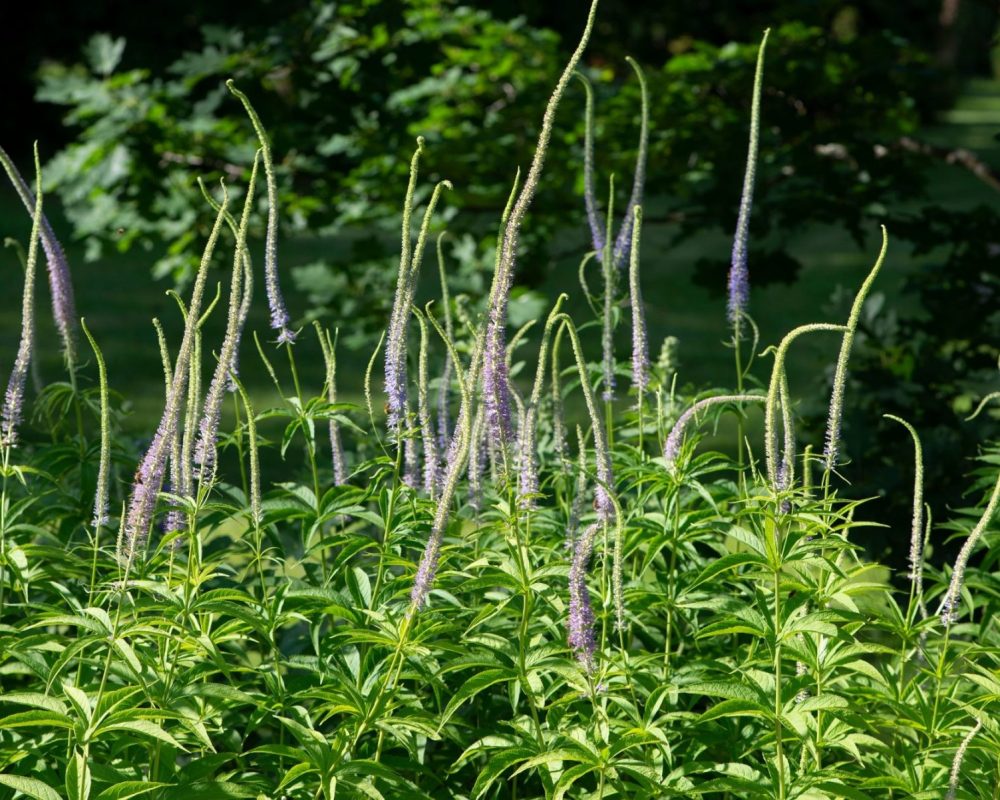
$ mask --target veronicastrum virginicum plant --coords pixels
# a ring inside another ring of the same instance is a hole
[[[824,320],[797,328],[760,354],[745,303],[727,315],[737,353],[735,390],[679,391],[670,341],[650,364],[642,294],[643,156],[621,221],[610,208],[601,230],[589,188],[582,223],[604,232],[593,248],[609,279],[593,320],[573,319],[568,295],[558,297],[540,325],[508,334],[507,306],[519,238],[558,124],[557,105],[592,30],[594,3],[578,49],[557,83],[525,181],[516,180],[498,230],[493,290],[487,308],[478,315],[450,293],[443,232],[437,236],[441,302],[425,302],[416,279],[445,181],[438,182],[412,243],[417,156],[406,193],[397,301],[365,377],[367,416],[339,400],[335,333],[317,323],[324,379],[312,386],[296,370],[290,318],[278,293],[276,196],[268,136],[247,97],[234,89],[258,134],[269,202],[263,267],[274,333],[289,358],[279,370],[255,332],[258,355],[280,399],[274,408],[260,407],[239,373],[240,348],[253,296],[250,211],[258,178],[205,197],[215,223],[204,249],[233,248],[227,301],[207,295],[205,268],[180,306],[185,328],[179,345],[156,322],[165,378],[164,416],[150,444],[137,452],[120,433],[114,364],[104,364],[98,319],[82,326],[96,364],[68,361],[80,380],[40,395],[34,418],[24,413],[38,247],[59,264],[37,177],[33,194],[3,160],[34,219],[25,264],[22,336],[5,403],[0,523],[0,792],[38,798],[215,797],[360,798],[821,798],[996,797],[1000,656],[993,520],[1000,501],[997,449],[986,447],[974,489],[987,497],[936,528],[924,504],[921,435],[898,408],[886,412],[904,427],[896,458],[913,469],[913,519],[909,531],[876,530],[884,546],[909,553],[909,575],[892,576],[857,544],[867,507],[838,497],[839,475],[852,467],[837,455],[851,351],[866,298],[887,256],[887,236],[846,320]],[[796,433],[796,383],[785,358],[800,336],[817,332],[840,334],[824,455]],[[763,92],[763,42],[751,102],[751,141],[733,257],[737,301],[748,297],[747,237]],[[588,352],[585,327],[609,328],[627,300],[634,403],[605,393],[619,364],[614,351]],[[711,451],[701,437],[732,410],[739,415],[730,455]],[[371,375],[384,358],[388,427],[377,411]],[[946,529],[963,540],[955,560],[940,556]],[[213,342],[204,323],[219,308],[226,333]],[[525,357],[531,384],[516,380],[511,362]],[[230,215],[228,196],[244,190],[241,218]],[[82,420],[76,429],[59,423],[59,407]],[[770,375],[752,372],[754,361],[771,356]],[[417,348],[406,337],[411,314],[420,330]],[[591,134],[582,169],[592,172]]]

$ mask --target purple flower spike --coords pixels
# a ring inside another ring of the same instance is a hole
[[[53,315],[67,359],[71,364],[75,362],[75,341],[74,334],[77,323],[73,286],[66,256],[47,218],[42,213],[40,235],[42,248],[45,252],[52,300]],[[36,201],[34,194],[6,152],[0,147],[0,160],[22,202],[29,213],[33,214]]]
[[[502,312],[498,308],[495,315],[492,310],[487,330],[483,368],[483,390],[486,413],[487,431],[490,442],[499,447],[505,446],[512,436],[512,425],[510,407],[509,382],[504,341],[504,323],[499,318]],[[502,314],[506,317],[506,306],[504,302]]]
[[[738,335],[742,317],[747,311],[749,300],[748,243],[750,214],[752,206],[759,144],[760,114],[760,104],[763,73],[764,53],[769,33],[766,29],[758,53],[752,99],[750,131],[747,161],[735,235],[732,248],[731,265],[728,281],[728,295],[727,312],[729,321]]]
[[[278,226],[278,211],[277,188],[269,139],[259,117],[245,94],[237,89],[231,79],[226,84],[228,89],[243,105],[250,119],[259,141],[264,163],[268,200],[268,212],[265,242],[265,284],[270,312],[270,324],[272,329],[278,332],[277,340],[279,344],[293,344],[297,335],[289,328],[290,320],[279,284],[276,255]]]
[[[594,133],[593,108],[594,104],[593,91],[590,81],[579,72],[577,76],[584,85],[586,95],[584,161],[584,199],[588,222],[591,232],[593,248],[600,260],[605,248],[605,233],[603,224],[599,216],[594,187]]]
[[[596,647],[594,630],[595,622],[589,591],[586,584],[587,570],[592,551],[594,538],[600,526],[596,523],[589,526],[577,537],[573,550],[569,575],[568,643],[576,658],[588,674],[594,672]]]
[[[123,564],[130,565],[144,544],[153,518],[157,497],[162,487],[172,442],[179,423],[181,407],[187,387],[190,371],[189,367],[195,344],[196,331],[209,264],[217,242],[228,204],[228,195],[224,194],[197,273],[188,308],[184,331],[163,413],[155,435],[137,470],[127,513],[123,526],[123,534],[118,555]]]
[[[22,299],[22,315],[21,336],[14,365],[11,372],[0,417],[0,444],[8,448],[17,444],[17,429],[22,417],[26,381],[32,356],[34,335],[34,286],[42,217],[42,184],[40,162],[36,143],[34,153],[37,186],[33,214],[33,222],[30,237],[25,272],[25,280]]]
[[[696,415],[712,406],[729,403],[766,402],[766,397],[754,395],[731,395],[729,396],[717,396],[705,398],[695,403],[678,418],[665,442],[663,456],[668,466],[672,468],[678,457],[686,428]]]

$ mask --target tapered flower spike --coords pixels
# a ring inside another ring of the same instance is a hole
[[[240,340],[246,328],[246,323],[252,303],[254,283],[252,263],[249,248],[245,246],[243,252],[242,296],[240,301],[237,322]],[[236,393],[237,387],[235,381],[239,374],[239,349],[238,345],[232,349],[231,362],[227,379],[227,391]],[[218,204],[208,191],[200,176],[197,180],[203,196],[206,201],[217,213],[219,209]],[[226,223],[232,232],[235,240],[239,240],[239,225],[228,211],[225,214]],[[251,181],[256,187],[256,174],[261,153],[259,149],[255,157]]]
[[[326,371],[326,378],[325,385],[328,403],[333,404],[337,403],[336,362],[336,339],[331,339],[329,332],[323,330],[318,321],[313,322],[323,354]],[[342,485],[346,483],[347,477],[344,454],[339,425],[332,417],[329,421],[329,436],[331,447],[331,461],[334,485]]]
[[[589,675],[594,671],[596,646],[594,629],[595,621],[588,588],[586,584],[587,570],[593,548],[593,543],[599,529],[599,523],[594,523],[581,532],[574,543],[569,574],[569,601],[567,621],[568,633],[568,643],[577,660]]]
[[[771,377],[769,385],[765,411],[765,441],[766,463],[768,480],[772,487],[779,487],[778,473],[780,462],[778,440],[778,423],[777,419],[780,402],[781,388],[785,379],[785,362],[788,350],[793,341],[803,334],[817,332],[842,332],[846,330],[845,326],[823,323],[802,325],[794,329],[784,337],[775,351]]]
[[[576,73],[576,77],[580,80],[584,87],[586,96],[585,111],[584,172],[584,197],[586,212],[591,234],[593,248],[599,259],[605,248],[605,224],[600,218],[595,195],[594,182],[594,102],[593,89],[589,79],[581,73]]]
[[[632,237],[630,249],[630,267],[629,271],[630,301],[632,320],[632,385],[640,395],[646,391],[648,385],[649,369],[649,357],[645,315],[642,298],[639,275],[640,245],[640,237],[642,221],[642,206],[636,206],[634,210]]]
[[[962,765],[969,746],[972,740],[983,726],[982,720],[977,720],[976,724],[963,739],[955,753],[949,777],[949,787],[946,795],[945,800],[956,800],[958,787],[961,776]]]
[[[94,512],[92,522],[96,534],[108,522],[110,465],[110,414],[108,396],[108,385],[106,367],[102,352],[87,327],[85,320],[81,318],[81,327],[95,355],[98,370],[100,401],[100,458],[95,493]]]
[[[630,198],[626,207],[626,213],[613,244],[609,247],[611,231],[600,219],[594,191],[594,99],[592,84],[582,73],[576,73],[584,87],[586,96],[585,115],[584,172],[584,196],[588,222],[591,232],[593,248],[599,261],[604,262],[610,257],[617,268],[621,268],[629,258],[635,208],[642,203],[645,180],[648,149],[649,120],[647,88],[643,72],[635,60],[627,56],[626,60],[635,72],[639,80],[641,95],[641,118],[639,144]]]
[[[452,359],[445,359],[439,387],[437,414],[438,442],[438,452],[442,455],[446,453],[451,434],[449,418],[450,391],[452,368]],[[436,247],[438,261],[441,290],[441,300],[444,311],[444,329],[446,341],[454,344],[454,331],[451,310],[451,304],[442,245],[442,241],[446,235],[447,231],[443,231],[437,236]]]
[[[385,346],[385,390],[387,395],[388,417],[387,425],[394,432],[400,425],[406,401],[406,320],[410,312],[409,287],[412,238],[411,223],[415,189],[419,172],[419,160],[424,150],[424,137],[417,137],[417,146],[410,163],[409,178],[403,208],[400,264],[397,276],[397,284]]]
[[[602,270],[604,281],[602,320],[602,364],[603,382],[602,401],[609,402],[614,399],[614,390],[616,385],[615,368],[614,338],[613,336],[615,319],[614,312],[617,296],[617,269],[612,262],[612,228],[614,209],[614,175],[611,175],[609,181],[609,193],[605,249],[602,261]]]
[[[571,503],[567,529],[566,546],[569,551],[573,549],[583,511],[587,484],[587,466],[585,440],[581,427],[576,425],[576,434],[578,446],[577,475],[574,495]]]
[[[613,490],[614,482],[610,455],[601,419],[590,384],[582,347],[575,327],[567,314],[561,313],[558,318],[570,339],[581,383],[580,384],[591,423],[594,440],[595,460],[597,483],[595,490],[595,504],[599,520],[603,522],[612,522],[615,518],[615,506],[610,494]]]
[[[913,440],[915,468],[910,548],[908,560],[910,565],[909,577],[913,586],[914,594],[925,616],[927,611],[923,611],[923,555],[922,551],[924,534],[923,511],[923,478],[924,470],[922,444],[916,429],[907,421],[895,415],[883,414],[885,418],[893,420],[905,427]]]
[[[181,432],[177,426],[170,439],[169,456],[169,484],[171,493],[183,497],[188,493],[184,481],[184,470]],[[173,379],[173,370],[165,333],[159,319],[154,317],[151,321],[156,333],[164,378],[164,403],[166,404],[169,400]],[[185,515],[181,510],[174,508],[168,512],[164,526],[165,532],[169,533],[184,530],[186,523]]]
[[[414,313],[419,324],[420,338],[418,365],[418,418],[424,449],[424,467],[423,482],[425,491],[431,499],[435,499],[439,478],[439,463],[436,432],[432,423],[429,401],[428,382],[428,337],[427,324],[422,314],[414,307]]]
[[[436,576],[442,539],[448,523],[451,508],[459,481],[475,444],[473,412],[473,389],[478,385],[483,361],[483,350],[485,342],[485,330],[481,330],[476,339],[465,380],[459,379],[461,398],[454,437],[449,449],[448,458],[429,538],[418,566],[411,592],[409,614],[415,614],[425,603]]]
[[[532,161],[523,186],[511,209],[498,244],[498,256],[490,296],[486,337],[483,385],[489,428],[493,441],[502,448],[506,447],[512,433],[511,426],[504,344],[507,318],[507,310],[518,246],[520,228],[536,193],[553,127],[556,110],[590,37],[599,0],[593,0],[581,39],[561,75],[544,111],[541,128]]]
[[[747,310],[749,298],[748,243],[750,217],[753,199],[759,143],[761,93],[763,80],[764,55],[770,29],[766,29],[758,51],[753,89],[748,153],[736,229],[733,242],[731,264],[728,282],[728,317],[738,338],[743,316]]]
[[[553,442],[553,449],[558,459],[566,459],[567,445],[566,425],[564,417],[564,409],[561,380],[561,371],[559,353],[564,328],[560,327],[556,332],[552,348],[551,367],[551,399]]]
[[[268,212],[265,245],[265,283],[270,312],[270,324],[272,329],[277,332],[277,343],[294,343],[296,335],[290,328],[290,319],[279,284],[277,261],[276,257],[278,225],[278,210],[277,187],[269,139],[259,117],[246,95],[236,88],[233,80],[227,80],[226,85],[229,90],[243,105],[250,119],[260,144],[260,151],[263,157],[268,199]]]
[[[858,291],[851,308],[836,367],[829,409],[825,451],[826,471],[833,470],[836,465],[840,435],[848,363],[855,334],[866,298],[884,262],[888,246],[888,236],[886,228],[882,226],[882,245],[874,266]]]
[[[764,396],[743,394],[707,397],[695,403],[690,407],[679,417],[665,440],[663,456],[665,461],[672,469],[679,455],[687,427],[699,414],[714,406],[723,404],[762,403],[766,400]]]
[[[519,439],[519,455],[518,459],[520,504],[526,508],[534,507],[533,497],[540,491],[536,447],[537,437],[536,430],[547,362],[549,342],[563,303],[568,299],[568,295],[560,294],[549,315],[542,334],[535,377],[531,394],[524,411]]]
[[[640,85],[641,99],[641,113],[640,136],[632,188],[625,215],[614,244],[613,257],[615,265],[620,268],[629,260],[633,234],[633,222],[637,209],[642,205],[646,172],[649,132],[648,96],[645,78],[640,66],[632,57],[626,55],[626,60],[636,74]]]
[[[208,269],[224,219],[224,212],[228,204],[228,195],[223,184],[224,197],[207,242],[195,280],[185,322],[184,333],[174,368],[172,386],[159,425],[150,445],[139,464],[122,527],[118,557],[123,564],[130,565],[143,546],[151,524],[157,498],[163,483],[170,443],[177,425],[190,374],[189,368],[197,330],[200,320],[201,306]]]
[[[234,371],[235,355],[238,351],[242,339],[241,310],[247,291],[243,284],[245,269],[244,254],[247,247],[247,231],[253,204],[259,157],[259,150],[254,162],[251,177],[247,187],[241,219],[235,235],[234,256],[231,279],[226,331],[209,387],[205,397],[198,429],[198,437],[194,452],[194,462],[200,466],[199,482],[203,484],[209,482],[214,478],[217,454],[217,436],[224,396]]]
[[[36,178],[35,203],[25,273],[22,301],[21,335],[16,357],[9,378],[0,417],[0,446],[12,447],[17,445],[17,428],[22,419],[26,380],[29,372],[34,342],[34,284],[41,229],[43,193],[40,161],[36,142],[34,146],[34,159]]]
[[[980,538],[995,516],[1000,505],[1000,475],[998,475],[996,482],[984,513],[964,543],[955,561],[950,582],[938,610],[938,615],[945,626],[949,625],[957,619],[965,573],[971,555]]]
[[[40,230],[41,244],[46,256],[48,276],[52,298],[53,317],[62,342],[64,353],[68,364],[72,369],[76,359],[75,331],[77,319],[72,281],[68,263],[64,252],[48,220],[43,213]],[[6,152],[0,147],[0,161],[27,211],[32,213],[37,201],[30,188]]]
[[[390,430],[395,430],[400,424],[400,415],[407,406],[407,337],[410,314],[415,297],[420,270],[433,215],[443,190],[452,188],[452,184],[446,180],[437,183],[425,210],[414,250],[410,245],[410,221],[412,213],[413,192],[417,176],[418,159],[424,145],[421,138],[411,164],[411,176],[404,205],[403,234],[405,241],[401,253],[400,270],[386,345],[386,390],[388,397],[388,421]]]

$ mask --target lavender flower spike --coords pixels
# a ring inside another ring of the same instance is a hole
[[[692,420],[700,413],[716,405],[758,402],[764,402],[766,398],[762,396],[745,394],[741,395],[730,395],[716,396],[705,398],[695,403],[682,414],[675,423],[665,442],[663,456],[668,466],[672,468],[678,458],[685,431]]]
[[[968,748],[972,740],[982,727],[983,724],[981,720],[977,720],[977,722],[963,739],[956,751],[950,773],[949,780],[949,787],[944,800],[956,800],[959,781],[961,777],[961,769],[964,758]]]
[[[577,77],[584,86],[586,96],[585,113],[584,172],[584,199],[588,222],[591,232],[593,249],[600,261],[605,248],[605,233],[602,222],[599,218],[594,187],[594,102],[593,89],[589,80],[581,73],[576,73]]]
[[[87,327],[84,319],[80,323],[94,353],[98,368],[100,400],[100,424],[101,432],[100,459],[95,491],[94,513],[92,523],[96,534],[102,526],[107,524],[109,503],[108,499],[110,466],[110,414],[108,398],[108,387],[106,367],[102,352]]]
[[[648,93],[644,75],[638,63],[627,55],[626,60],[635,72],[640,84],[641,104],[640,136],[632,189],[626,212],[613,248],[613,259],[616,266],[621,268],[629,258],[634,217],[638,208],[642,203],[644,188],[648,150],[649,128]]]
[[[921,441],[915,428],[905,420],[892,414],[884,414],[883,416],[899,423],[905,427],[910,434],[914,445],[915,472],[913,496],[913,505],[911,529],[911,539],[909,557],[910,571],[909,576],[918,602],[922,607],[923,601],[923,587],[922,583],[923,563],[923,556],[922,552],[924,535],[923,512],[923,475],[924,471],[922,447]]]
[[[336,403],[337,398],[336,377],[336,358],[335,353],[336,339],[331,339],[329,331],[324,331],[317,320],[313,322],[318,336],[326,368],[326,384],[327,400],[331,405]],[[331,417],[329,421],[329,436],[331,447],[331,461],[334,485],[340,486],[346,483],[347,477],[344,455],[339,426],[336,420]]]
[[[642,206],[636,206],[634,212],[630,250],[630,268],[629,272],[630,300],[632,319],[632,385],[640,396],[644,393],[648,385],[649,375],[649,357],[646,324],[639,278],[639,250],[642,219]]]
[[[25,271],[25,281],[23,290],[21,336],[15,362],[10,375],[0,416],[0,447],[14,447],[17,442],[17,428],[22,416],[26,382],[32,354],[34,335],[34,284],[41,228],[43,194],[40,162],[37,141],[34,146],[34,160],[36,176],[36,190],[31,233]]]
[[[49,282],[52,298],[53,316],[62,341],[67,362],[72,366],[75,362],[76,354],[76,346],[74,332],[77,322],[72,281],[66,256],[48,220],[43,214],[41,218],[41,245],[46,255]],[[29,187],[6,152],[0,147],[0,161],[26,209],[31,213],[36,201]]]
[[[956,619],[966,568],[971,554],[983,533],[994,517],[1000,504],[1000,476],[999,474],[986,508],[981,518],[964,543],[956,559],[949,585],[938,611],[939,616],[943,624],[947,626]]]
[[[289,327],[290,319],[279,284],[276,256],[276,244],[278,228],[278,211],[277,188],[269,139],[258,115],[245,94],[238,90],[231,79],[226,82],[227,88],[243,105],[250,119],[259,141],[264,163],[268,200],[268,213],[265,243],[265,282],[271,316],[270,323],[272,329],[278,332],[277,343],[294,343],[296,335]]]
[[[397,284],[386,342],[385,361],[385,388],[388,398],[388,426],[392,431],[400,427],[406,403],[406,321],[410,312],[409,293],[409,278],[411,254],[411,220],[414,194],[418,175],[419,159],[424,149],[424,137],[417,137],[417,147],[411,159],[408,184],[405,196],[403,210],[400,263],[397,279]]]
[[[746,312],[749,300],[749,280],[747,251],[750,215],[752,206],[759,144],[760,108],[765,46],[770,32],[768,28],[764,33],[758,52],[753,89],[748,153],[736,229],[732,251],[731,266],[728,282],[728,318],[738,338],[740,330],[742,317]]]
[[[204,400],[193,461],[200,466],[199,482],[204,483],[213,477],[217,458],[216,443],[224,394],[229,384],[231,371],[242,339],[241,312],[246,293],[242,280],[245,272],[244,256],[247,246],[247,230],[253,205],[260,150],[255,157],[251,177],[247,187],[241,219],[235,235],[234,256],[231,279],[226,331],[209,387]]]
[[[536,448],[536,430],[538,411],[541,400],[551,334],[561,312],[562,305],[569,296],[565,294],[560,294],[547,320],[542,334],[533,389],[524,411],[519,439],[519,486],[520,502],[523,507],[529,508],[533,506],[533,496],[540,492]]]
[[[145,541],[152,519],[157,497],[162,487],[170,445],[179,421],[180,411],[190,372],[189,367],[197,329],[200,320],[201,306],[209,264],[220,233],[228,200],[223,183],[224,197],[206,245],[192,291],[182,341],[174,367],[172,384],[159,425],[151,443],[138,467],[122,529],[121,546],[118,556],[123,565],[130,565]]]
[[[832,389],[827,428],[825,453],[826,469],[831,471],[836,465],[837,453],[838,449],[848,362],[855,333],[865,301],[885,259],[888,246],[888,236],[886,228],[882,225],[882,245],[874,266],[858,291],[851,308],[838,359]]]
[[[594,523],[581,532],[574,544],[569,575],[569,603],[567,624],[568,630],[568,643],[577,659],[588,674],[594,671],[596,646],[594,631],[595,621],[588,589],[586,583],[587,569],[593,549],[593,543],[599,527],[598,523]]]
[[[510,212],[498,245],[498,257],[490,294],[489,317],[486,338],[483,383],[489,426],[495,443],[504,448],[511,432],[509,401],[507,397],[508,383],[504,343],[508,300],[513,278],[520,228],[537,190],[547,148],[551,138],[556,111],[563,94],[588,42],[594,23],[598,0],[592,0],[586,24],[581,39],[569,60],[546,106],[536,147],[525,182]]]

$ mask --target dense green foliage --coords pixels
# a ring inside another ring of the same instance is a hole
[[[901,393],[843,421],[847,440],[877,416],[892,412],[891,445],[880,452],[903,474],[912,519],[874,534],[896,554],[910,554],[908,577],[868,557],[858,542],[867,505],[842,494],[852,466],[820,456],[822,431],[799,430],[783,362],[800,334],[842,343],[831,403],[824,388],[811,404],[839,409],[855,332],[866,370],[877,338],[899,335],[865,299],[887,251],[836,322],[794,329],[779,343],[758,343],[751,320],[735,318],[736,393],[688,394],[667,349],[640,382],[643,342],[631,362],[611,352],[620,384],[614,398],[598,351],[586,349],[576,331],[598,327],[642,330],[641,208],[634,213],[627,282],[603,252],[605,285],[588,287],[596,318],[569,318],[559,297],[547,315],[508,326],[504,275],[539,172],[526,170],[503,213],[494,282],[486,309],[455,297],[446,253],[438,249],[441,302],[415,307],[421,259],[433,260],[433,184],[449,146],[428,136],[411,160],[396,297],[385,338],[371,355],[363,407],[337,401],[336,338],[319,325],[299,331],[299,344],[239,346],[240,315],[259,269],[246,244],[253,214],[278,207],[246,199],[243,169],[233,170],[234,188],[185,197],[184,180],[160,170],[165,194],[192,208],[183,236],[205,247],[189,291],[178,303],[185,331],[178,343],[161,334],[167,400],[157,434],[139,446],[120,432],[125,408],[95,340],[82,328],[95,359],[70,363],[68,380],[44,387],[30,402],[30,420],[20,422],[34,307],[30,280],[40,262],[40,195],[25,262],[24,334],[0,420],[0,797],[81,800],[256,798],[757,798],[793,799],[996,798],[1000,780],[999,547],[992,522],[1000,502],[1000,451],[984,442],[968,505],[943,522],[925,512],[924,483],[937,469],[921,448],[917,401]],[[722,64],[741,97],[705,99],[713,113],[746,119],[744,67],[757,53],[732,48],[691,53],[667,66],[693,80],[670,96],[674,109]],[[205,109],[206,137],[273,176],[219,95]],[[971,276],[977,251],[956,247],[953,272],[932,291],[991,315],[991,297]],[[240,381],[239,360],[262,362],[279,398],[265,408]],[[319,335],[327,379],[310,386],[296,362],[304,337]],[[771,33],[769,56],[810,45],[810,30],[791,24]],[[205,287],[213,250],[232,254],[228,296]],[[762,139],[762,172],[804,144],[772,142],[773,130]],[[507,389],[518,433],[504,433],[490,396]],[[402,370],[398,423],[382,419],[382,353],[390,404]],[[320,224],[284,190],[282,218]],[[122,92],[170,92],[134,74],[121,77]],[[221,437],[204,433],[227,379]],[[203,325],[210,314],[226,315],[226,340],[214,341]],[[733,445],[731,458],[704,445],[712,427]],[[116,45],[105,39],[93,56],[112,72]],[[151,145],[126,118],[117,139]],[[836,168],[809,192],[817,200],[839,179]],[[957,559],[940,555],[950,537],[963,544]],[[121,154],[122,181],[143,167]],[[943,392],[954,392],[962,377],[942,375]],[[903,343],[883,361],[905,366]],[[495,385],[508,361],[514,385]],[[130,110],[111,92],[106,111]],[[899,377],[931,382],[914,367]],[[441,418],[428,409],[442,390]],[[542,165],[544,124],[533,164]],[[424,152],[435,168],[417,170]]]

